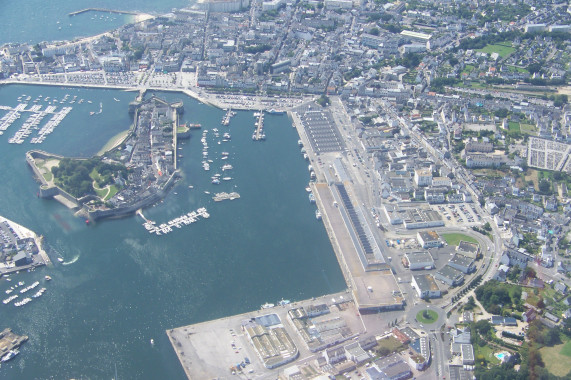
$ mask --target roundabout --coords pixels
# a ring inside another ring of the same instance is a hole
[[[437,313],[433,310],[429,309],[425,309],[420,311],[416,314],[416,320],[424,324],[431,324],[437,321],[439,317],[438,313]]]
[[[415,305],[408,310],[406,314],[406,320],[412,327],[427,331],[440,329],[441,326],[446,323],[446,313],[441,308],[434,305],[424,303],[420,303]]]

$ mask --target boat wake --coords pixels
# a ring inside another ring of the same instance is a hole
[[[78,260],[80,256],[80,254],[77,254],[77,255],[73,257],[73,259],[67,262],[63,262],[62,265],[69,265],[73,264],[78,261]]]

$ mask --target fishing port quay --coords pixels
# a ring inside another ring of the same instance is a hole
[[[323,366],[324,353],[330,350],[344,350],[347,346],[357,351],[362,350],[364,356],[369,358],[368,347],[376,346],[376,341],[390,332],[387,321],[402,317],[405,301],[397,280],[383,256],[387,254],[378,245],[365,221],[354,216],[363,212],[358,206],[356,192],[339,162],[339,154],[343,147],[337,140],[315,143],[311,128],[319,128],[327,121],[327,128],[338,128],[330,115],[325,115],[322,119],[305,113],[314,111],[309,107],[289,112],[300,137],[300,145],[310,161],[309,169],[312,180],[307,188],[310,202],[317,204],[316,218],[323,221],[349,289],[345,293],[328,295],[316,299],[263,305],[261,310],[208,322],[167,330],[167,334],[189,379],[218,378],[229,378],[233,375],[264,379],[287,378],[284,374],[298,369],[324,375],[335,375],[347,372],[347,363],[331,366]],[[316,327],[321,333],[314,337],[306,331]],[[317,145],[328,152],[317,152]]]
[[[0,334],[0,362],[5,362],[12,359],[14,357],[19,353],[18,348],[28,340],[28,336],[24,335],[21,336],[16,334],[9,328],[5,328]]]
[[[0,216],[0,238],[5,248],[0,255],[0,278],[21,271],[33,270],[37,267],[51,264],[50,258],[42,247],[42,237],[38,236],[32,231],[12,221]]]

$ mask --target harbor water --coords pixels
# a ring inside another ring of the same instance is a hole
[[[344,290],[345,283],[323,225],[315,216],[315,205],[310,204],[305,189],[309,179],[307,165],[299,151],[297,133],[286,115],[265,115],[266,142],[254,142],[251,137],[256,119],[251,112],[239,111],[227,127],[220,124],[224,111],[197,102],[179,93],[158,93],[169,101],[183,100],[185,109],[181,122],[200,123],[203,128],[192,130],[190,139],[182,142],[176,152],[182,177],[161,203],[142,211],[145,217],[160,224],[205,206],[210,217],[160,236],[148,232],[143,226],[144,220],[139,216],[99,222],[88,226],[58,202],[37,198],[38,187],[25,160],[25,151],[35,149],[70,156],[88,157],[98,152],[107,141],[132,124],[127,108],[135,93],[110,90],[11,85],[0,87],[0,104],[15,107],[21,95],[35,99],[40,96],[59,99],[77,97],[71,112],[42,144],[9,144],[8,141],[27,117],[24,113],[0,138],[0,153],[3,163],[0,167],[0,214],[43,235],[54,265],[11,276],[12,282],[0,280],[1,294],[19,280],[29,285],[38,280],[47,290],[44,295],[21,307],[0,304],[0,328],[11,327],[15,333],[28,335],[29,339],[17,357],[0,368],[0,379],[114,378],[125,379],[185,379],[184,374],[165,334],[166,329],[257,309],[265,302],[276,303],[280,298],[298,300]],[[218,192],[239,192],[239,199],[216,202],[211,198]],[[205,128],[210,171],[203,170],[203,145],[201,141]],[[211,178],[216,172],[232,179],[214,185]],[[222,141],[225,131],[231,134],[229,141]],[[221,171],[223,164],[232,164],[232,169]],[[102,114],[89,115],[97,111],[102,103]],[[44,275],[54,279],[46,283]],[[229,153],[224,161],[222,152]]]

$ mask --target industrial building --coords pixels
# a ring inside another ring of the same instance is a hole
[[[457,252],[465,256],[473,259],[477,259],[480,252],[480,249],[479,244],[469,242],[465,241],[460,241],[457,248]]]
[[[417,241],[424,249],[440,247],[444,244],[443,243],[439,235],[436,231],[423,231],[417,233]]]
[[[411,270],[434,269],[434,261],[432,257],[429,252],[425,251],[418,251],[406,253],[403,259],[405,266]]]
[[[434,278],[431,274],[423,274],[419,275],[412,275],[412,284],[417,293],[420,298],[437,298],[441,296],[441,292]]]
[[[436,273],[435,278],[450,286],[455,286],[459,285],[464,282],[464,277],[461,271],[449,265],[446,265]]]
[[[449,261],[448,265],[466,274],[470,273],[476,270],[475,264],[474,263],[474,259],[468,257],[461,254],[455,254]]]

